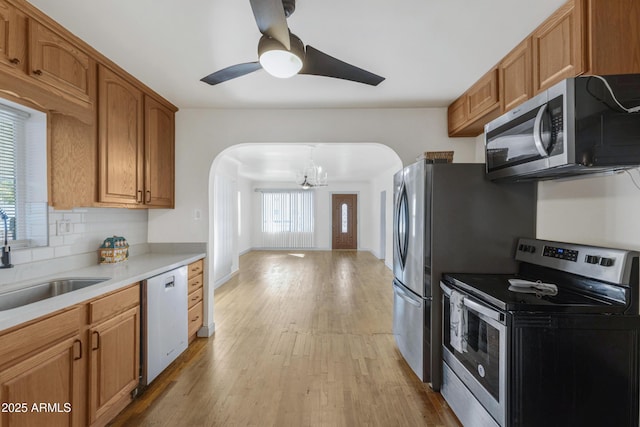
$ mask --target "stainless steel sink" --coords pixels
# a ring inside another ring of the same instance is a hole
[[[0,311],[6,310],[19,307],[59,295],[77,290],[103,282],[111,278],[63,278],[56,279],[22,289],[0,294]]]

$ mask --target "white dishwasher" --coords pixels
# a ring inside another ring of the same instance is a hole
[[[144,301],[144,321],[145,327],[143,331],[144,340],[143,359],[145,384],[149,384],[173,361],[188,347],[188,338],[187,267],[184,266],[150,278],[145,281],[144,292],[145,296]]]

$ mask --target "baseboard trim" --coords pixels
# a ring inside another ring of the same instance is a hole
[[[207,325],[203,325],[197,332],[197,336],[200,337],[210,337],[214,334],[215,330],[215,322],[213,322]]]
[[[238,274],[239,270],[237,268],[236,270],[229,274],[221,278],[214,282],[214,290],[224,284],[232,278]]]

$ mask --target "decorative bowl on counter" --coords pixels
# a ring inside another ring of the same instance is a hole
[[[129,246],[125,238],[120,236],[114,236],[105,239],[99,250],[99,264],[109,264],[127,261],[129,254]]]

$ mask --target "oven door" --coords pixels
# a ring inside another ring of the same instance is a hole
[[[452,315],[451,301],[452,289],[445,284],[441,282],[443,293],[443,359],[447,365],[465,385],[477,400],[497,422],[501,426],[505,425],[506,409],[506,336],[505,314],[492,308],[465,294],[456,289],[455,292],[460,292],[463,296],[461,318],[465,319],[462,326],[462,339],[454,345],[452,339],[451,319]]]

